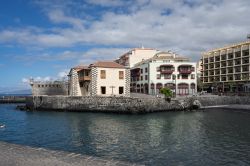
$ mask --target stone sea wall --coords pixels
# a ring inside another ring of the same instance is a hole
[[[238,104],[245,105],[250,104],[250,97],[246,96],[200,96],[195,98],[200,102],[202,106],[210,106],[225,105]]]
[[[35,96],[33,97],[29,97],[28,96],[26,106],[32,110],[52,110],[65,111],[100,112],[106,112],[129,113],[145,113],[150,112],[165,111],[180,110],[189,109],[190,105],[188,104],[190,99],[178,100],[173,100],[170,102],[168,102],[164,99],[160,98],[144,99],[125,97],[89,97],[91,96],[85,97],[79,97],[73,96],[75,97],[65,96]]]
[[[250,104],[250,97],[228,96],[202,96],[185,98],[173,99],[169,102],[162,98],[142,98],[120,97],[97,97],[87,96],[81,97],[73,96],[75,97],[67,96],[34,96],[26,98],[26,106],[31,110],[45,110],[68,111],[91,112],[104,112],[127,113],[143,113],[165,111],[175,111],[192,110],[201,107],[221,105],[240,104]]]

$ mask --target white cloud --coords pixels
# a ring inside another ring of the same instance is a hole
[[[22,83],[29,83],[30,81],[30,80],[26,78],[22,78]]]
[[[91,49],[83,54],[83,57],[82,55],[79,61],[79,64],[85,65],[89,65],[90,64],[97,61],[113,60],[117,58],[124,53],[128,51],[128,48],[93,48],[95,49]]]
[[[55,23],[67,23],[74,26],[74,27],[78,28],[82,28],[83,26],[84,21],[80,19],[75,18],[66,16],[65,15],[63,12],[64,11],[58,10],[54,10],[50,12],[49,13],[48,15],[50,20]]]
[[[104,11],[103,16],[95,20],[87,20],[83,18],[71,15],[69,11],[60,7],[47,12],[50,20],[54,23],[56,27],[51,29],[37,30],[28,28],[24,29],[10,29],[0,32],[0,42],[3,43],[15,42],[27,46],[33,45],[43,47],[63,47],[97,45],[99,46],[86,53],[85,61],[89,62],[99,58],[103,52],[95,52],[98,50],[109,48],[112,56],[105,54],[109,57],[115,57],[121,55],[119,54],[113,56],[112,52],[116,52],[115,47],[136,47],[140,45],[147,47],[152,47],[167,50],[171,49],[176,50],[181,54],[191,57],[195,60],[199,59],[201,52],[210,49],[245,40],[250,28],[250,23],[248,20],[250,13],[248,8],[250,5],[250,0],[208,0],[204,1],[194,0],[195,1],[183,0],[178,1],[170,0],[156,0],[152,1],[142,0],[133,1],[133,2],[126,11],[121,6],[128,4],[132,1],[126,2],[122,1],[104,0],[99,1],[93,0],[90,4],[105,6],[114,8],[116,6],[116,10],[121,10],[121,12],[117,12],[113,10]],[[68,27],[61,27],[60,23],[65,23],[71,25]],[[74,5],[67,1],[67,7]],[[86,10],[82,12],[86,15]],[[91,53],[91,56],[86,56]]]
[[[119,0],[87,0],[88,2],[89,3],[102,6],[110,6],[108,7],[113,6],[121,6],[125,4],[126,2],[127,1]]]
[[[57,74],[57,77],[60,79],[66,79],[69,72],[69,69],[65,69],[61,71]]]
[[[37,53],[35,54],[32,52],[28,54],[22,55],[15,55],[12,57],[16,60],[27,62],[30,64],[31,63],[38,61],[65,61],[77,59],[82,56],[84,52],[69,51],[67,50],[62,52],[56,53],[40,53],[42,54]]]

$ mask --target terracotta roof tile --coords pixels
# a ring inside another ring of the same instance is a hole
[[[97,62],[93,64],[92,64],[89,66],[97,67],[112,68],[126,68],[124,66],[112,61],[101,61]]]
[[[76,66],[71,69],[75,69],[77,72],[82,70],[85,69],[90,69],[88,68],[90,67],[86,66],[78,65],[80,66]]]

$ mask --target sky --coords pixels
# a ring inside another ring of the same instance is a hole
[[[189,57],[193,61],[199,61],[202,52],[234,43],[245,41],[247,36],[250,32],[249,10],[250,0],[1,0],[0,7],[0,90],[8,90],[25,89],[29,87],[28,81],[31,77],[37,80],[50,80],[61,79],[68,73],[70,68],[77,65],[82,64],[86,65],[99,60],[111,60],[115,59],[124,53],[134,48],[143,46],[149,48],[153,48],[164,51],[172,50],[178,54]]]

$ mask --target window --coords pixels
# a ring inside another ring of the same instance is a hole
[[[83,82],[80,82],[80,87],[83,87]]]
[[[85,76],[89,76],[89,71],[86,71],[85,74]]]
[[[141,76],[141,82],[143,80],[143,76]]]
[[[164,77],[164,79],[171,79],[171,75],[169,74],[165,74]]]
[[[146,66],[145,71],[146,74],[148,72],[148,68]]]
[[[123,94],[124,92],[124,87],[119,87],[119,94]]]
[[[106,71],[105,70],[101,70],[101,79],[106,79]]]
[[[182,79],[188,79],[188,75],[187,74],[183,74],[182,77]]]
[[[148,75],[145,75],[145,80],[148,80]]]
[[[141,69],[141,73],[143,73],[143,69]]]
[[[191,79],[195,79],[195,75],[193,74],[191,74]]]
[[[178,74],[177,77],[177,79],[180,79],[180,74]]]
[[[101,88],[101,94],[106,94],[106,88],[107,87],[103,86]]]
[[[119,71],[119,79],[124,79],[124,71]]]
[[[159,74],[157,74],[157,79],[161,79],[161,75]]]
[[[39,87],[40,87],[39,83],[38,86]]]
[[[158,67],[155,69],[159,72],[160,71],[160,67]]]

